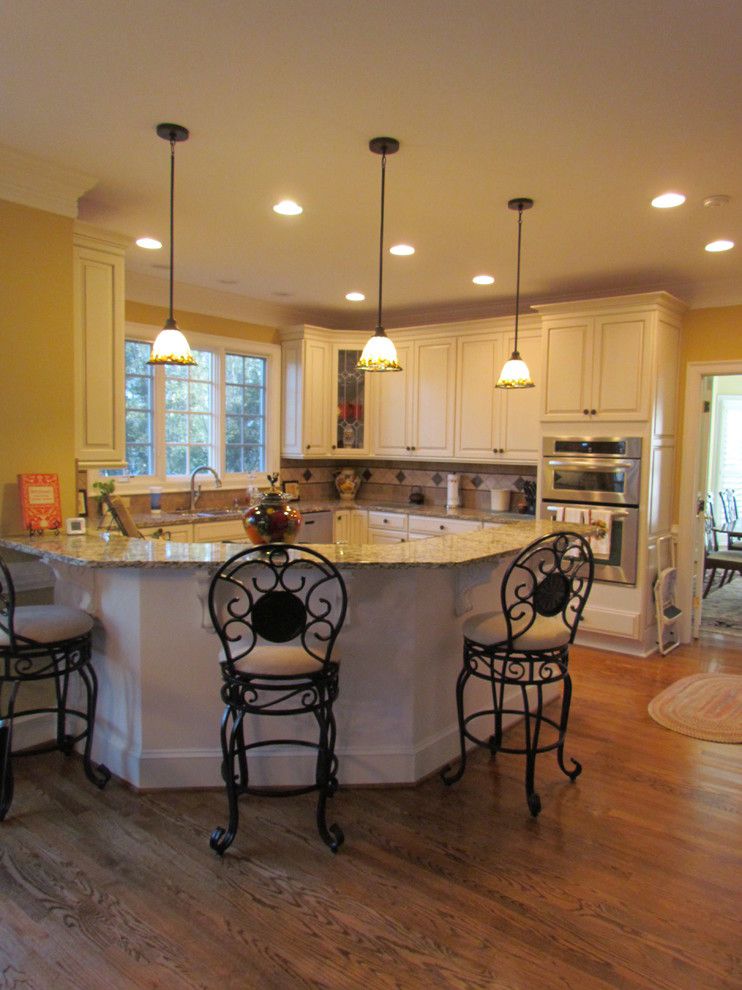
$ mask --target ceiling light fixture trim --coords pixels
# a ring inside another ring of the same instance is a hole
[[[377,322],[374,334],[367,342],[356,367],[360,370],[371,372],[403,371],[398,361],[396,349],[391,339],[387,336],[382,323],[382,302],[385,204],[385,176],[387,155],[395,154],[399,148],[399,141],[389,137],[376,137],[369,142],[369,149],[375,154],[381,155],[381,193],[379,259],[378,299]]]
[[[509,209],[518,211],[518,235],[517,258],[516,295],[514,348],[510,358],[505,364],[496,383],[496,388],[511,389],[533,388],[535,384],[526,364],[521,358],[518,348],[518,332],[520,288],[522,229],[522,216],[524,211],[532,208],[534,204],[533,199],[522,197],[511,199],[508,203]]]
[[[189,130],[181,125],[170,123],[161,123],[156,126],[157,135],[170,143],[170,243],[169,312],[163,328],[158,335],[153,344],[148,364],[155,365],[171,365],[184,366],[197,364],[192,354],[186,338],[177,326],[173,313],[174,259],[174,188],[175,166],[175,144],[188,140]]]

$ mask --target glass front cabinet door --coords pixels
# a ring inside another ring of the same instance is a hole
[[[368,373],[355,369],[363,348],[334,345],[333,350],[334,415],[333,421],[332,454],[337,457],[351,457],[368,456],[370,450],[367,423],[367,413],[369,382]]]

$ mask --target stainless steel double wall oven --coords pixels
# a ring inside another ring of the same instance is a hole
[[[565,518],[572,521],[599,519],[609,524],[601,554],[596,554],[596,580],[634,585],[636,581],[641,481],[642,438],[590,437],[544,437],[543,443],[542,495],[540,509],[540,518]]]

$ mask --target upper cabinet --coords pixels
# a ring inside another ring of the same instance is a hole
[[[74,268],[74,335],[76,456],[81,467],[122,466],[125,462],[124,347],[125,300],[124,255],[130,239],[78,222],[74,226],[73,250]]]
[[[333,455],[349,458],[367,456],[370,452],[370,442],[368,424],[368,374],[356,368],[362,352],[359,340],[358,344],[332,344],[331,383],[332,407],[330,411],[332,423],[331,451]]]
[[[291,328],[292,336],[282,342],[283,410],[282,455],[290,457],[312,457],[329,455],[331,424],[329,404],[332,347],[328,340],[303,333],[306,327]]]
[[[648,421],[653,407],[658,383],[664,380],[665,369],[657,362],[657,340],[669,324],[678,331],[683,306],[666,293],[661,292],[574,303],[535,306],[543,314],[542,334],[544,383],[542,417],[546,421],[582,422],[591,421]]]
[[[378,456],[434,459],[453,457],[454,437],[456,342],[452,337],[429,337],[413,340],[395,334],[395,342],[402,371],[377,375],[373,453]]]
[[[513,331],[494,329],[506,322],[512,327],[512,321],[493,321],[493,329],[486,333],[460,336],[457,341],[456,423],[454,456],[458,459],[525,463],[537,460],[539,445],[539,424],[542,381],[540,335],[537,318],[526,318],[519,333],[519,350],[537,385],[529,389],[499,389],[495,387],[502,367],[514,349]]]

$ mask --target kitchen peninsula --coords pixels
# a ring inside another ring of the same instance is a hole
[[[217,638],[212,629],[206,600],[214,567],[238,551],[234,544],[149,541],[101,533],[87,536],[3,537],[0,545],[44,559],[56,573],[56,601],[84,608],[96,617],[94,660],[100,683],[94,757],[136,788],[220,786],[219,723],[222,711]],[[468,611],[498,608],[501,575],[511,555],[540,536],[569,528],[585,531],[588,527],[530,519],[464,534],[386,545],[321,545],[317,547],[339,566],[348,586],[349,614],[337,645],[341,666],[340,694],[336,708],[341,784],[415,783],[445,763],[458,752],[454,688],[460,664],[462,623]],[[302,751],[288,757],[267,752],[255,775],[255,783],[288,784],[314,772]]]

